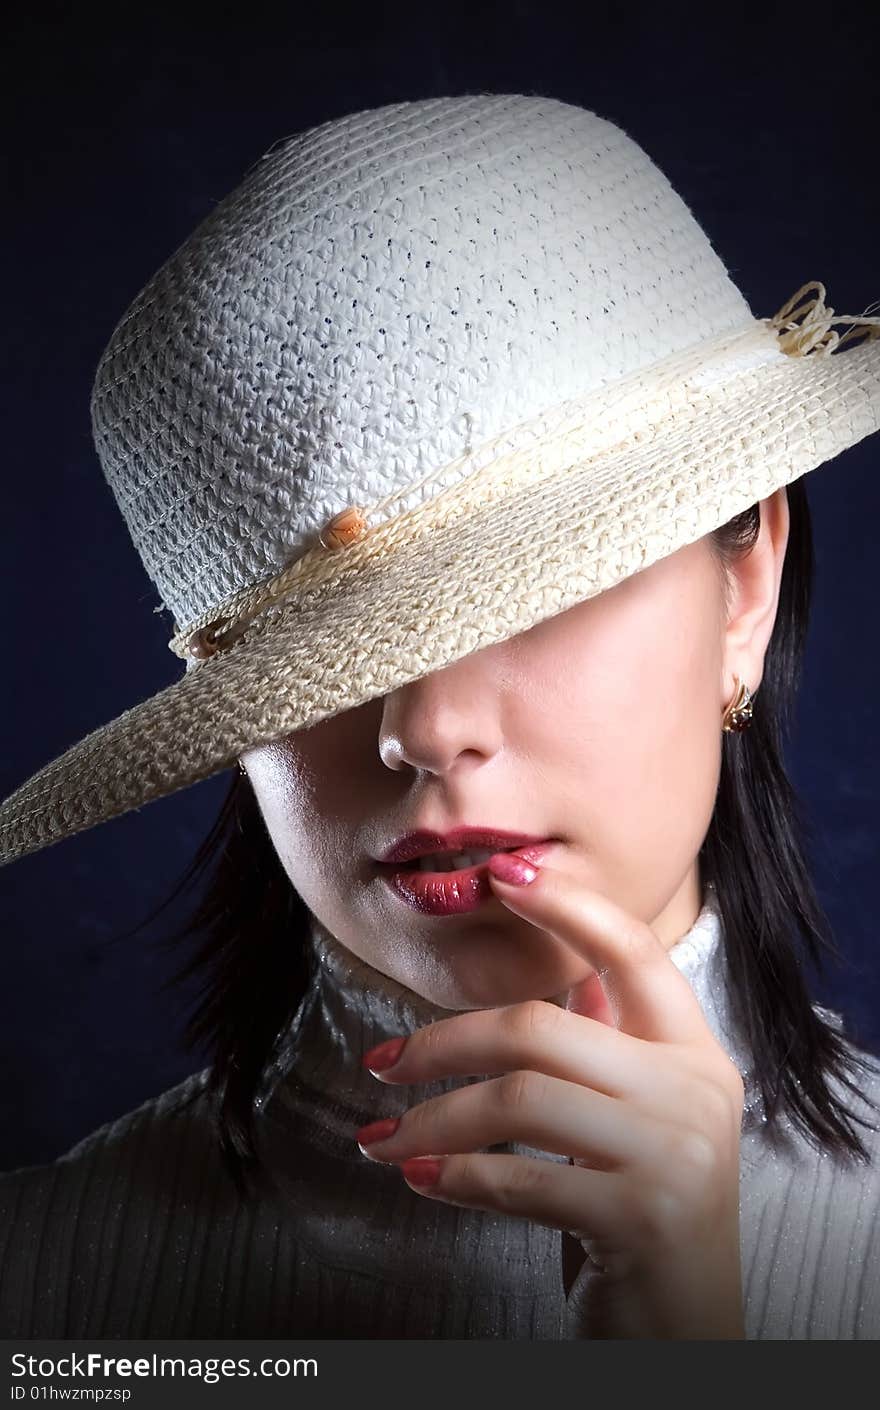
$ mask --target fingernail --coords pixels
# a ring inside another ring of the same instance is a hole
[[[538,876],[538,870],[531,864],[511,853],[500,853],[492,856],[488,862],[488,869],[492,875],[501,881],[513,885],[522,886],[531,883]]]
[[[355,1134],[358,1145],[372,1145],[388,1138],[394,1134],[400,1123],[400,1118],[390,1118],[374,1122],[360,1128]]]
[[[398,1060],[407,1040],[404,1036],[389,1040],[369,1050],[362,1058],[362,1066],[373,1071],[383,1071],[394,1065]]]
[[[442,1167],[442,1161],[432,1158],[412,1158],[401,1163],[400,1168],[407,1182],[420,1186],[427,1186],[435,1184],[439,1178]]]

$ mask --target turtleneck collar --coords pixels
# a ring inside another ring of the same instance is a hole
[[[375,1116],[399,1114],[422,1094],[426,1097],[478,1079],[457,1077],[427,1084],[396,1087],[378,1083],[360,1063],[364,1052],[388,1038],[403,1035],[459,1012],[436,1004],[364,961],[346,947],[313,915],[307,937],[314,967],[312,979],[291,1026],[284,1032],[276,1057],[264,1077],[257,1101],[258,1110],[268,1104],[279,1084],[287,1093],[296,1084],[332,1102],[360,1107],[365,1101]],[[689,982],[711,1030],[740,1071],[746,1086],[746,1120],[758,1118],[750,1052],[734,1016],[720,911],[714,886],[705,886],[702,909],[690,930],[669,949],[670,958]]]

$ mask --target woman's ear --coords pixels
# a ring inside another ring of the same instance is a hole
[[[738,674],[754,694],[763,676],[764,660],[776,618],[782,573],[788,541],[790,523],[787,490],[785,485],[760,502],[760,528],[753,546],[746,554],[734,555],[728,565],[729,592],[722,658],[721,705],[730,699],[734,686],[734,676]]]

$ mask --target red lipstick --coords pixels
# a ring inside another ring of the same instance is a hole
[[[445,833],[421,829],[409,832],[401,836],[386,851],[380,860],[384,863],[399,863],[432,853],[449,852],[453,853],[477,849],[490,848],[501,851],[524,845],[537,845],[549,839],[490,827],[461,826]]]
[[[486,860],[468,867],[454,870],[429,871],[392,861],[381,863],[383,878],[400,899],[422,914],[445,916],[474,911],[491,899],[497,899],[488,876]],[[555,844],[556,839],[530,839],[521,843],[505,844],[504,838],[524,835],[500,833],[496,830],[466,828],[445,836],[424,833],[410,834],[396,844],[390,853],[408,851],[410,858],[434,852],[455,852],[491,848],[496,851],[514,851],[520,856],[536,862]],[[457,840],[450,845],[450,836]]]

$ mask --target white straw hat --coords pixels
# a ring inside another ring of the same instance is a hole
[[[878,429],[880,415],[880,317],[835,315],[819,282],[806,283],[771,317],[756,318],[688,207],[640,146],[618,126],[579,106],[536,95],[476,94],[386,105],[326,122],[271,148],[159,269],[116,326],[97,369],[90,408],[98,457],[138,551],[175,625],[170,647],[187,667],[176,681],[92,733],[33,775],[0,805],[0,863],[8,862],[236,764],[239,753],[340,712],[532,627],[681,548]]]

